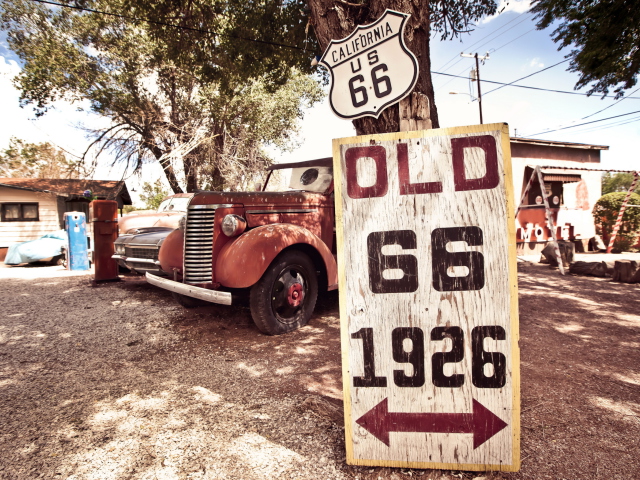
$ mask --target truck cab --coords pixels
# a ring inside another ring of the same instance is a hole
[[[266,192],[267,183],[261,192],[199,192],[192,197],[187,207],[187,213],[178,229],[169,234],[160,247],[159,262],[168,279],[147,272],[146,277],[150,283],[173,292],[178,302],[185,306],[195,306],[198,300],[228,305],[233,303],[237,290],[248,292],[252,319],[262,332],[272,335],[286,333],[305,325],[313,312],[319,291],[337,289],[337,271],[335,253],[335,213],[333,191],[332,158],[270,166],[267,181],[274,170],[291,169],[290,191]]]

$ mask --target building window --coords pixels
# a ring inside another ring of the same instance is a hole
[[[1,221],[5,222],[16,221],[39,221],[39,207],[38,203],[5,203],[1,205]]]

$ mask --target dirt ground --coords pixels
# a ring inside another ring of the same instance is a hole
[[[259,334],[246,308],[213,306],[187,310],[175,304],[165,292],[136,279],[92,287],[88,275],[74,275],[57,267],[0,268],[0,479],[60,478],[80,479],[338,479],[381,480],[417,477],[427,479],[640,479],[640,285],[618,284],[599,278],[565,276],[542,265],[520,264],[520,296],[522,407],[522,467],[520,473],[485,473],[352,467],[345,464],[341,391],[341,368],[337,293],[323,297],[308,327],[278,338]]]

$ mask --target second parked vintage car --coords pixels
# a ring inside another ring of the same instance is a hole
[[[124,216],[119,219],[120,236],[116,239],[114,246],[115,254],[111,257],[116,260],[121,267],[128,269],[135,273],[143,274],[147,272],[152,272],[162,275],[166,274],[161,270],[158,255],[160,247],[167,236],[179,226],[180,221],[184,218],[189,201],[193,197],[193,193],[169,195],[161,203],[156,211],[146,211],[141,213],[133,212]]]
[[[273,335],[289,332],[307,323],[315,307],[318,292],[337,289],[337,270],[335,254],[335,228],[332,167],[332,158],[305,162],[272,165],[269,170],[291,169],[290,191],[280,192],[200,192],[195,194],[188,205],[184,225],[167,236],[159,250],[159,263],[169,279],[146,273],[147,280],[153,284],[171,291],[182,305],[195,305],[196,299],[229,306],[239,294],[248,293],[252,319],[262,332]]]

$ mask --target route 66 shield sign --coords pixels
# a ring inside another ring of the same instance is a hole
[[[332,40],[319,62],[327,66],[333,77],[329,97],[332,110],[341,118],[352,119],[368,116],[378,117],[384,109],[406,97],[414,88],[418,75],[418,63],[412,52],[406,47],[403,37],[404,27],[410,15],[387,9],[383,15],[374,23],[366,26],[359,26],[347,37],[341,40]]]

